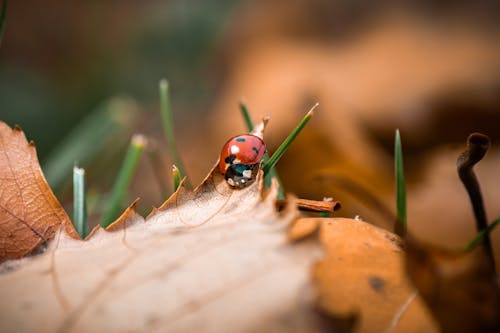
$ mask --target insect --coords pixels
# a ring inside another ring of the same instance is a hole
[[[220,172],[224,175],[227,182],[231,187],[242,188],[246,186],[254,180],[258,172],[260,163],[266,150],[265,142],[257,136],[249,134],[235,136],[228,140],[221,151],[219,166]]]

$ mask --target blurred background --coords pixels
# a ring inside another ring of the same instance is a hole
[[[274,150],[316,100],[321,104],[311,122],[279,163],[278,170],[287,191],[311,200],[330,196],[342,201],[341,216],[356,216],[382,226],[392,225],[388,212],[394,214],[393,140],[396,127],[402,134],[408,195],[408,219],[411,232],[428,241],[460,248],[475,235],[474,220],[467,196],[456,175],[455,162],[469,133],[479,131],[492,137],[493,147],[477,168],[490,220],[500,216],[500,10],[498,1],[423,1],[281,0],[259,1],[128,0],[98,1],[10,1],[0,55],[0,118],[10,125],[19,124],[37,145],[40,161],[49,181],[70,213],[71,209],[71,165],[61,161],[75,160],[87,170],[90,208],[95,215],[112,184],[132,133],[147,134],[159,163],[144,154],[125,204],[140,196],[143,213],[161,204],[167,194],[160,182],[171,188],[170,171],[171,159],[164,143],[159,112],[158,81],[164,77],[169,79],[178,145],[193,183],[198,185],[216,161],[221,147],[229,137],[246,131],[237,104],[243,99],[256,121],[268,114],[272,116],[266,135],[269,152]],[[496,230],[493,235],[499,255],[500,232]]]

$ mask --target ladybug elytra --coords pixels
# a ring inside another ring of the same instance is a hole
[[[230,186],[241,188],[246,186],[255,179],[259,169],[259,165],[266,150],[265,144],[261,138],[257,136],[249,134],[235,136],[228,140],[221,151],[219,166],[220,172],[224,175],[226,180]]]

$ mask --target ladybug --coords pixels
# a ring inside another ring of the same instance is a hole
[[[250,134],[236,136],[228,140],[221,150],[219,165],[220,172],[224,175],[227,182],[231,187],[242,188],[246,186],[255,179],[258,172],[259,166],[265,152],[266,148],[264,141],[260,137]]]

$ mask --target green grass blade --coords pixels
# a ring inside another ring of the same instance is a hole
[[[403,157],[401,140],[399,130],[396,130],[395,139],[395,167],[396,189],[396,202],[397,220],[394,227],[395,233],[401,236],[405,236],[407,231],[407,219],[406,196],[406,192],[404,176],[403,165]]]
[[[173,117],[170,100],[169,87],[168,81],[165,79],[161,79],[159,85],[160,103],[160,107],[163,127],[169,151],[172,157],[173,162],[177,166],[183,176],[187,175],[179,153],[176,145],[174,132]],[[188,178],[186,181],[186,186],[191,187]]]
[[[172,167],[172,173],[174,188],[174,193],[179,188],[182,178],[183,178],[180,172],[180,171],[175,164]]]
[[[89,232],[89,228],[87,218],[87,202],[86,198],[85,177],[85,170],[76,166],[73,169],[73,209],[73,223],[76,230],[82,239],[86,237]]]
[[[274,177],[277,181],[279,186],[278,191],[278,195],[277,200],[284,200],[285,198],[283,186],[281,181],[275,168],[274,167],[270,169],[269,173],[264,176],[265,187],[267,188],[271,186],[271,182]],[[254,125],[247,107],[244,103],[240,101],[240,109],[248,130],[250,132],[252,132],[254,128]],[[267,151],[263,157],[265,163],[269,158]]]
[[[79,161],[80,165],[85,167],[90,164],[109,143],[119,141],[128,136],[129,130],[137,114],[137,108],[136,104],[133,100],[122,98],[113,98],[100,106],[88,116],[81,121],[43,161],[42,166],[46,179],[54,191],[60,191],[69,180],[68,174],[73,166],[75,161]]]
[[[266,176],[270,171],[274,167],[290,145],[305,126],[310,119],[313,115],[313,111],[320,103],[316,103],[311,109],[303,118],[297,126],[289,135],[278,148],[274,154],[264,163],[263,170]]]
[[[4,0],[2,3],[2,7],[0,13],[0,45],[1,45],[3,37],[4,29],[5,25],[5,21],[7,8],[7,0]]]
[[[124,160],[118,175],[116,179],[109,199],[108,200],[101,222],[102,227],[105,228],[115,220],[121,212],[123,199],[129,186],[141,155],[147,142],[146,138],[141,135],[137,134],[133,136]]]
[[[240,101],[239,105],[241,113],[246,125],[249,132],[252,132],[254,129],[254,125],[250,115],[248,109],[245,104],[241,101]]]
[[[496,226],[500,223],[500,218],[498,218],[492,222],[487,228],[478,233],[474,239],[465,247],[465,251],[470,251],[473,249],[482,242],[485,236],[491,233]]]

